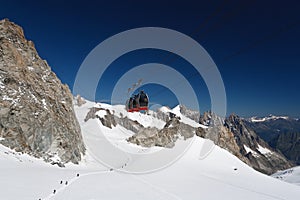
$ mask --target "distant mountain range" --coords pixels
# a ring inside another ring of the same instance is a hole
[[[245,120],[246,125],[252,129],[273,148],[281,152],[290,160],[299,166],[300,164],[300,120],[288,117],[269,116],[264,118],[252,118]]]
[[[252,122],[263,122],[272,120],[283,119],[289,119],[289,117],[287,116],[277,116],[270,114],[269,116],[265,117],[257,117],[257,116],[249,118],[248,120]]]

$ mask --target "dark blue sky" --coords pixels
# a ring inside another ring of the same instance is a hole
[[[50,1],[12,1],[1,2],[0,12],[1,18],[7,18],[23,27],[27,38],[33,40],[41,57],[46,60],[61,80],[72,88],[76,73],[82,62],[89,52],[102,41],[109,37],[122,31],[134,28],[152,26],[170,28],[188,35],[199,42],[208,52],[220,70],[226,88],[228,108],[228,113],[236,113],[242,116],[277,114],[290,115],[298,118],[300,114],[300,94],[299,90],[300,82],[300,13],[300,4],[295,1],[225,1],[219,0],[205,1],[101,1],[97,3],[90,1],[72,1],[68,2]],[[123,56],[116,60],[100,82],[99,87],[107,84],[106,91],[98,91],[98,99],[105,99],[110,98],[110,88],[124,72],[134,66],[149,62],[159,62],[173,67],[186,76],[193,73],[192,67],[179,57],[159,50],[141,50]],[[194,88],[201,103],[201,111],[210,109],[210,101],[207,89],[201,77],[194,77],[189,80]],[[174,96],[168,91],[160,95],[153,95],[162,88],[156,85],[152,86],[146,86],[154,103],[166,104],[172,106],[176,104],[176,100],[171,100]],[[113,69],[121,69],[117,75]]]

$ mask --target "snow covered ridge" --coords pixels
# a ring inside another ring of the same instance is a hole
[[[284,119],[286,120],[290,118],[287,116],[278,116],[270,115],[267,117],[260,117],[262,118],[255,116],[256,117],[252,117],[248,120],[251,122],[263,122],[273,120]]]
[[[183,141],[196,135],[203,138],[211,140],[217,145],[225,149],[255,169],[267,174],[271,174],[279,170],[287,169],[292,166],[286,158],[271,148],[261,139],[245,124],[243,119],[233,115],[225,119],[222,118],[213,113],[205,113],[197,122],[193,120],[181,113],[181,106],[179,105],[172,109],[164,106],[160,108],[155,112],[150,110],[148,114],[136,112],[132,113],[126,111],[124,105],[112,105],[101,103],[95,103],[87,101],[85,114],[83,118],[85,123],[92,119],[98,119],[98,123],[100,123],[100,127],[105,126],[105,134],[108,138],[113,137],[122,138],[124,143],[129,142],[146,148],[157,147],[163,147],[174,148],[176,141]],[[122,147],[122,144],[115,144]],[[119,132],[123,132],[121,137]],[[173,119],[169,114],[172,113]],[[200,124],[201,122],[207,125]],[[112,134],[107,133],[112,132]]]
[[[138,112],[127,112],[124,105],[111,105],[102,103],[98,103],[91,107],[85,119],[86,120],[98,118],[103,126],[105,126],[111,129],[116,128],[116,126],[121,126],[126,129],[132,131],[134,134],[125,139],[129,142],[146,147],[158,146],[163,147],[168,147],[170,148],[175,146],[175,142],[182,137],[185,140],[202,131],[207,128],[207,127],[196,122],[180,113],[180,107],[178,106],[172,109],[165,107],[163,107],[156,112],[151,110],[149,110],[147,114]]]
[[[160,111],[167,114],[169,113],[173,113],[177,116],[180,117],[180,121],[185,124],[189,125],[196,128],[199,127],[204,128],[208,128],[208,127],[199,123],[199,115],[198,120],[189,118],[188,116],[193,114],[195,114],[190,112],[192,111],[188,111],[191,113],[183,114],[182,111],[182,105],[177,105],[177,106],[172,109],[171,109],[167,107],[163,107],[158,110]]]
[[[93,106],[94,107],[95,107],[107,109],[111,111],[115,116],[124,118],[127,117],[132,120],[138,122],[145,127],[155,127],[159,129],[162,129],[166,123],[165,121],[166,120],[161,118],[157,112],[150,110],[149,110],[148,114],[144,114],[139,112],[127,112],[124,105],[113,105],[102,103],[98,103]],[[177,117],[181,118],[178,120],[183,123],[191,126],[196,128],[200,127],[203,128],[207,128],[207,126],[205,126],[187,117],[180,112],[180,104],[172,109],[169,108],[164,106],[158,109],[158,112],[161,112],[169,116],[169,113],[174,113]],[[99,111],[98,115],[103,117],[103,111]]]
[[[118,125],[110,129],[106,127],[97,119],[84,120],[91,107],[95,107],[95,103],[87,102],[81,106],[74,106],[82,130],[83,138],[87,151],[79,165],[67,164],[65,168],[61,168],[47,164],[42,161],[31,157],[27,158],[28,154],[19,155],[15,158],[13,152],[5,153],[8,149],[0,145],[0,175],[1,199],[30,199],[53,200],[70,199],[74,200],[91,199],[142,199],[146,200],[161,199],[177,199],[192,200],[201,198],[213,200],[238,200],[242,199],[249,200],[283,200],[295,200],[299,198],[300,190],[298,186],[294,186],[279,180],[264,175],[254,170],[225,150],[216,146],[205,159],[199,159],[199,154],[207,140],[199,137],[191,138],[187,140],[194,140],[183,156],[172,165],[160,171],[139,175],[123,173],[119,173],[119,170],[124,169],[134,168],[139,160],[134,160],[127,152],[145,155],[161,150],[157,147],[146,148],[126,142],[126,140],[133,132]],[[118,159],[115,168],[108,167],[96,159],[96,153],[112,156],[107,146],[102,145],[103,139],[99,131],[102,131],[111,142],[124,149],[124,158]],[[118,110],[107,105],[100,105],[104,107],[111,108],[111,112]]]
[[[63,168],[46,164],[43,160],[34,158],[25,154],[16,153],[0,145],[0,177],[1,199],[20,199],[28,200],[32,199],[53,200],[70,199],[74,200],[91,199],[121,199],[125,200],[138,199],[148,200],[159,199],[173,200],[177,199],[192,200],[201,198],[213,200],[279,200],[298,200],[300,193],[299,187],[265,175],[254,170],[227,151],[217,146],[211,150],[210,154],[204,159],[199,159],[199,155],[208,140],[195,136],[182,142],[193,141],[187,151],[173,164],[168,167],[153,173],[148,173],[140,175],[123,173],[119,173],[120,170],[133,169],[140,162],[129,155],[133,153],[145,156],[161,150],[161,147],[144,147],[126,142],[126,139],[135,133],[119,125],[109,128],[105,126],[96,118],[85,121],[86,115],[96,104],[91,102],[87,102],[80,106],[75,105],[75,111],[82,130],[83,139],[86,146],[86,153],[78,165],[70,163]],[[117,159],[113,168],[96,159],[99,154],[112,158],[113,154],[104,143],[103,135],[99,134],[100,130],[111,143],[124,150],[123,157]],[[109,105],[100,105],[110,109],[110,113],[117,112],[118,108],[113,108]],[[107,116],[102,111],[98,115]],[[159,115],[159,111],[150,115]]]

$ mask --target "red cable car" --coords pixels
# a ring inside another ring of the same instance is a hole
[[[126,110],[129,112],[133,112],[146,111],[148,110],[148,106],[149,100],[148,96],[144,91],[140,91],[139,94],[136,94],[131,97],[126,102]]]

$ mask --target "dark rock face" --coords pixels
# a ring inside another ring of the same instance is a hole
[[[214,112],[213,114],[210,110],[209,112],[204,112],[203,114],[199,119],[199,123],[207,126],[211,126],[212,125],[212,121],[210,120],[217,118],[213,116]]]
[[[22,28],[11,22],[6,19],[0,21],[0,137],[5,138],[0,142],[4,145],[20,152],[25,152],[37,157],[41,157],[48,161],[55,156],[60,158],[60,162],[64,163],[69,162],[78,163],[85,151],[84,145],[82,139],[80,127],[74,113],[73,106],[73,97],[67,85],[63,85],[53,72],[45,61],[41,59],[37,53],[33,43],[25,39]]]
[[[290,160],[296,164],[300,166],[300,157],[299,159],[300,151],[300,121],[295,119],[289,118],[277,118],[279,119],[268,120],[260,122],[255,122],[247,121],[247,126],[249,126],[272,147],[277,150],[281,152]]]
[[[270,141],[270,145],[276,149],[280,150],[288,159],[294,162],[295,162],[296,165],[300,165],[300,132],[296,132],[298,133],[287,133],[281,134],[277,137]]]
[[[247,158],[252,166],[257,170],[267,174],[271,174],[279,170],[287,169],[293,166],[283,155],[272,148],[255,133],[251,128],[247,127],[244,120],[235,115],[230,115],[225,121],[225,125],[234,135],[235,139],[237,143],[240,148],[240,153]]]
[[[234,155],[247,164],[250,165],[249,160],[242,155],[244,154],[241,154],[240,149],[241,149],[237,142],[233,132],[232,132],[225,126],[224,125],[224,119],[218,116],[214,113],[210,111],[208,112],[204,112],[204,113],[200,118],[200,123],[208,126],[208,128],[205,133],[206,134],[202,134],[202,137],[208,139],[212,140],[215,144],[225,149]]]
[[[97,116],[103,125],[109,128],[111,128],[117,125],[117,123],[116,123],[114,115],[109,111],[111,110],[106,109],[104,110],[102,110],[106,112],[106,114],[102,117]]]
[[[252,148],[250,149],[254,149],[258,148],[258,144],[260,143],[262,144],[263,142],[256,134],[255,132],[245,126],[242,119],[237,116],[233,114],[226,119],[225,120],[225,127],[227,127],[234,135],[236,139],[236,141],[239,146],[246,145],[246,146]],[[266,145],[264,144],[263,144],[264,146]]]
[[[283,155],[272,148],[257,135],[251,128],[247,126],[246,121],[237,116],[233,114],[224,120],[217,116],[211,112],[207,112],[202,115],[199,122],[209,126],[207,131],[203,137],[212,140],[217,145],[227,150],[244,162],[252,167],[257,170],[266,174],[271,174],[279,170],[286,169],[292,166],[292,165]]]

